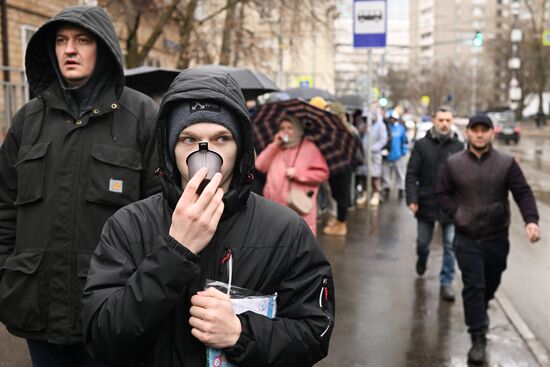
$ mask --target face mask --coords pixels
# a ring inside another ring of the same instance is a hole
[[[201,183],[197,191],[200,194],[213,177],[216,172],[221,172],[223,161],[222,157],[217,153],[208,149],[208,142],[200,142],[198,150],[192,153],[187,157],[186,162],[189,173],[189,179],[191,179],[200,169],[204,167],[208,168],[208,173],[205,179]]]

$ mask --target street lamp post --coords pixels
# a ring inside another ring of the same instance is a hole
[[[471,103],[471,115],[474,115],[477,111],[477,104],[478,82],[478,77],[480,58],[481,47],[483,46],[484,36],[481,31],[476,31],[474,37],[472,41],[473,48],[472,49],[474,56],[471,62],[473,67],[472,70],[472,80]]]
[[[510,39],[512,43],[512,58],[508,61],[508,66],[511,71],[511,78],[509,84],[509,103],[510,107],[514,112],[514,118],[515,118],[520,101],[522,97],[522,91],[518,79],[518,71],[521,66],[521,61],[519,57],[519,43],[522,39],[522,30],[517,28],[518,17],[520,12],[520,4],[519,0],[514,0],[511,4],[511,13],[513,17],[513,21]]]

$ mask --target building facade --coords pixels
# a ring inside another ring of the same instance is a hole
[[[511,52],[511,46],[507,44],[511,29],[510,0],[411,0],[410,9],[410,20],[411,26],[410,41],[411,45],[410,62],[412,71],[424,78],[432,78],[435,72],[447,70],[452,74],[444,100],[432,102],[436,104],[447,103],[452,104],[460,113],[465,114],[506,106],[508,102],[508,84],[510,76],[507,63]],[[469,98],[459,98],[467,93]]]

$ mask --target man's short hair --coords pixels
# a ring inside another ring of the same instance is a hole
[[[445,113],[449,112],[452,113],[452,108],[450,106],[446,105],[443,105],[439,107],[438,108],[434,113],[433,116],[434,118],[438,112],[442,112]]]

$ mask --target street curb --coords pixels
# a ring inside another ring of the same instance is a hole
[[[536,360],[541,367],[550,367],[550,360],[548,352],[536,337],[518,313],[506,295],[501,291],[494,296],[506,316],[525,342]]]

